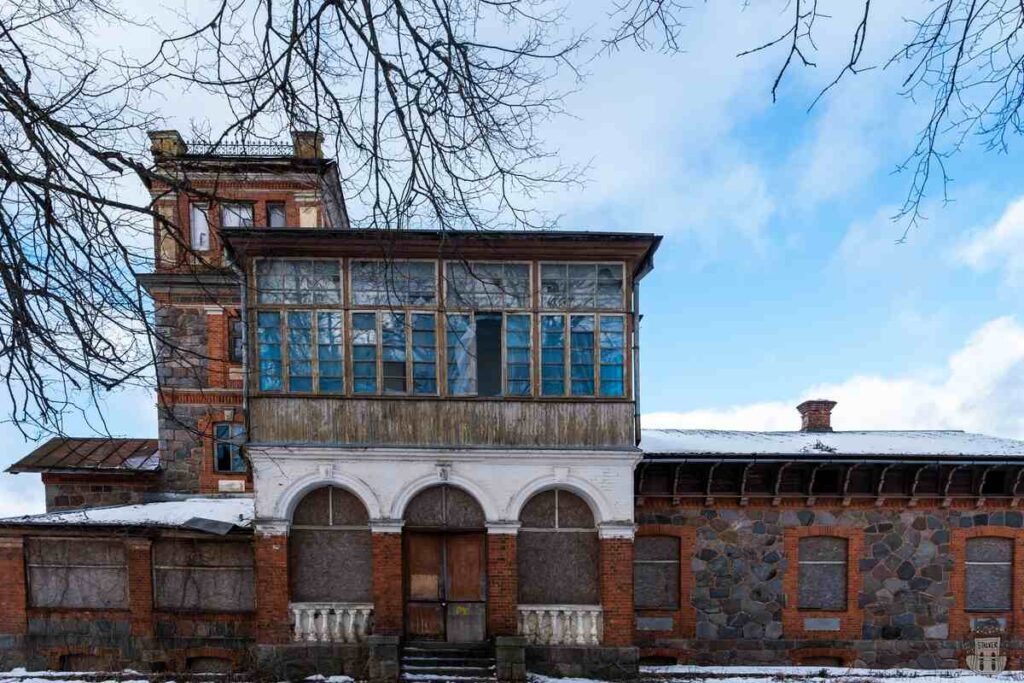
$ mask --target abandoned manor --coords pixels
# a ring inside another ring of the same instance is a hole
[[[0,670],[256,672],[274,681],[322,673],[373,681],[524,681],[527,672],[627,680],[647,663],[959,668],[978,634],[998,635],[1011,669],[1024,664],[1024,442],[957,431],[833,431],[828,397],[795,406],[793,432],[644,429],[639,415],[642,287],[662,238],[657,235],[613,232],[372,230],[350,226],[336,161],[324,158],[318,133],[295,132],[291,143],[214,148],[186,141],[175,131],[151,132],[153,164],[167,183],[152,182],[154,269],[137,277],[153,301],[156,335],[159,433],[130,438],[53,438],[10,466],[11,474],[42,475],[47,511],[0,521]]]

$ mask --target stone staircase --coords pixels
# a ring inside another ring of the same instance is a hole
[[[493,647],[490,643],[409,642],[402,647],[401,662],[401,680],[410,683],[441,683],[448,681],[459,683],[496,683],[495,657]]]

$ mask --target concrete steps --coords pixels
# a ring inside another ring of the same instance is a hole
[[[488,643],[471,643],[465,644],[422,642],[412,642],[403,646],[401,660],[401,680],[410,683],[442,683],[450,681],[454,683],[496,683],[494,648]]]

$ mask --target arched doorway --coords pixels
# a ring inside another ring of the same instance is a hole
[[[403,548],[405,580],[406,634],[408,638],[462,642],[480,642],[486,638],[486,541],[485,516],[482,509],[473,497],[461,489],[448,485],[438,485],[422,491],[408,503],[404,515]]]

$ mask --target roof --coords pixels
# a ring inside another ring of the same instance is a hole
[[[160,465],[157,439],[97,438],[80,438],[56,437],[49,440],[7,469],[9,473],[36,472],[114,472],[118,473],[151,472],[158,470]]]
[[[997,460],[1001,458],[1013,460],[1024,458],[1024,441],[953,430],[943,431],[906,431],[770,432],[706,430],[644,429],[639,449],[653,460],[676,456],[691,459],[711,458],[718,459],[782,458],[823,459],[863,458],[893,456],[915,459],[929,458],[940,459],[970,458]]]
[[[131,526],[162,527],[213,530],[219,527],[226,527],[225,531],[234,527],[251,528],[254,517],[254,503],[252,497],[193,497],[182,500],[156,502],[55,512],[0,519],[0,526],[40,526],[63,525],[102,526]]]

